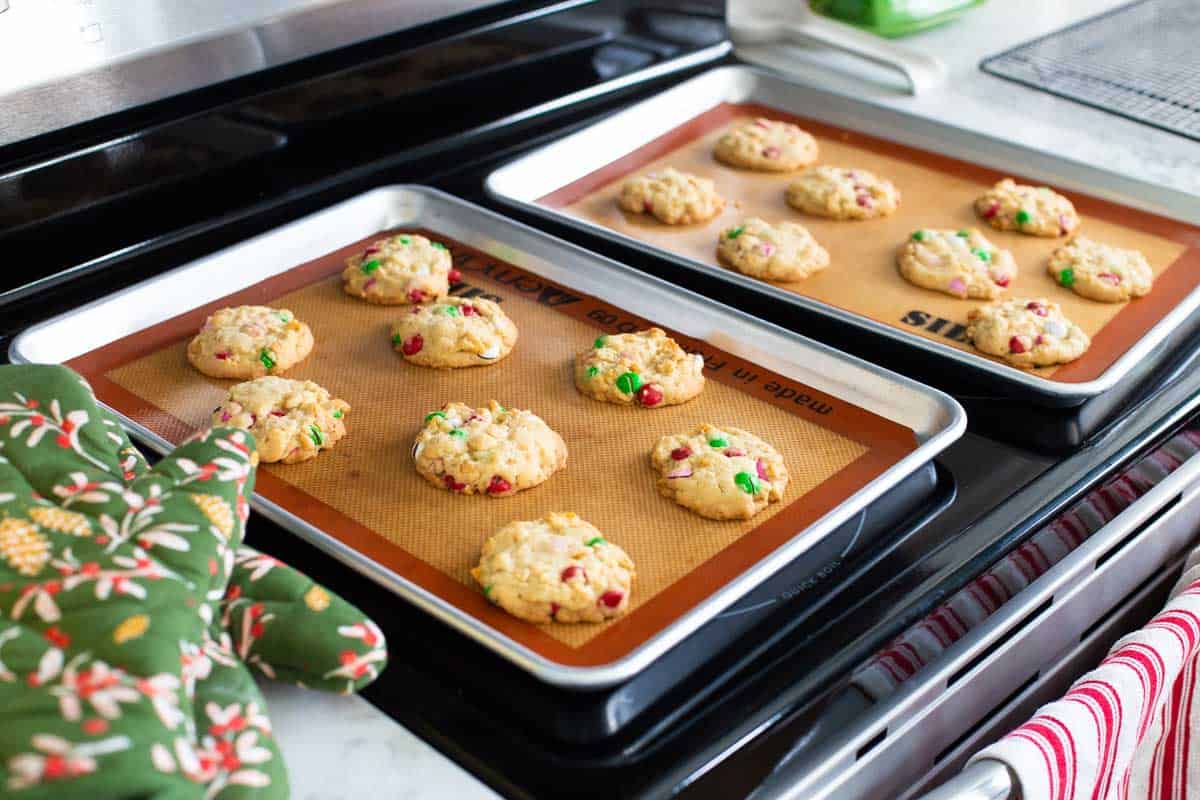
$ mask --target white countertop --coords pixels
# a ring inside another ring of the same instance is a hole
[[[1200,143],[982,73],[977,64],[986,57],[1122,3],[1127,0],[993,0],[950,25],[898,41],[940,55],[949,65],[950,77],[945,86],[914,98],[904,93],[884,74],[861,70],[855,62],[829,50],[789,48],[788,60],[803,69],[803,79],[869,102],[945,122],[1103,167],[1130,177],[1200,196]],[[360,698],[330,696],[289,687],[264,686],[275,729],[291,773],[294,798],[298,800],[321,800],[381,796],[414,800],[494,798],[496,794],[442,755]],[[864,75],[882,80],[861,80]]]

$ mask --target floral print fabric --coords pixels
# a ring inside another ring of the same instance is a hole
[[[339,692],[352,692],[373,680],[386,663],[385,642],[379,629],[358,611],[288,566],[242,545],[257,460],[253,437],[241,430],[219,428],[199,433],[151,468],[77,374],[58,366],[0,366],[0,796],[19,798],[124,797],[287,798],[287,777],[253,674]]]

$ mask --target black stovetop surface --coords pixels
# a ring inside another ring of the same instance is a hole
[[[1196,345],[1182,346],[1173,362],[1138,377],[1105,399],[1077,409],[1039,410],[1019,401],[968,395],[924,359],[732,286],[662,263],[642,253],[496,206],[483,197],[482,180],[496,165],[537,144],[695,72],[691,69],[496,127],[491,122],[606,80],[708,49],[722,37],[717,3],[641,4],[605,1],[497,31],[442,46],[427,44],[470,27],[461,21],[402,40],[391,37],[323,64],[306,64],[273,76],[270,85],[287,89],[265,95],[262,82],[220,88],[0,152],[0,203],[16,222],[0,228],[0,249],[24,255],[0,275],[0,353],[28,325],[374,186],[408,182],[429,184],[520,219],[654,274],[959,395],[971,418],[970,432],[938,458],[937,489],[891,534],[782,593],[763,622],[610,736],[568,744],[538,714],[587,716],[612,698],[612,693],[571,694],[541,686],[512,666],[257,515],[251,517],[249,541],[299,567],[375,617],[389,638],[392,661],[386,673],[364,693],[367,699],[506,795],[517,797],[743,796],[793,743],[806,718],[819,716],[822,699],[876,649],[1002,554],[1097,479],[1095,470],[1040,488],[1038,500],[1018,509],[1005,501],[1059,463],[1093,451],[1114,468],[1152,443],[1115,446],[1115,434],[1154,425],[1147,405],[1168,386],[1190,378]],[[4,193],[4,178],[31,164],[149,127],[153,134],[132,158],[142,183],[102,174],[122,160],[85,156],[59,161],[58,172],[27,185],[52,188],[34,198]],[[222,148],[169,150],[181,141],[176,123],[187,116],[186,143],[215,141],[204,131],[220,126]],[[105,180],[114,181],[108,194],[92,190]],[[159,142],[169,151],[148,160]]]

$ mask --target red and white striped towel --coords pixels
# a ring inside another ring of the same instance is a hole
[[[1200,652],[1200,549],[1189,558],[1188,566],[1169,603],[1146,627],[1119,640],[1100,666],[1077,681],[1063,698],[1042,708],[1035,717],[971,759],[997,759],[1007,764],[1018,776],[1022,797],[1031,800],[1126,800],[1195,800],[1200,797],[1200,703],[1196,699]]]
[[[854,674],[852,683],[878,702],[970,630],[985,620],[1004,603],[1051,567],[1200,450],[1200,429],[1183,431],[1114,479],[1109,480],[966,586],[928,616],[889,644]]]

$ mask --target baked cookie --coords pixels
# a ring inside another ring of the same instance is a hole
[[[1053,252],[1048,263],[1048,270],[1055,281],[1083,297],[1102,302],[1120,302],[1148,294],[1153,284],[1153,273],[1148,262],[1139,251],[1119,248],[1094,241],[1082,236],[1076,236]]]
[[[805,213],[840,220],[862,220],[888,216],[896,211],[900,202],[900,192],[891,182],[866,170],[827,166],[816,166],[805,170],[786,189],[786,200],[789,205]]]
[[[315,458],[322,450],[330,448],[345,435],[344,416],[351,408],[344,400],[333,398],[327,390],[312,381],[301,381],[272,376],[267,376],[237,384],[230,388],[227,398],[213,411],[212,424],[244,428],[253,434],[257,442],[259,458],[263,462],[295,463]]]
[[[496,302],[490,300],[448,297],[435,303],[414,306],[404,313],[391,329],[391,340],[395,350],[411,363],[438,368],[452,368],[494,364],[510,353],[518,338],[517,327]]]
[[[458,494],[485,494],[492,497],[508,496],[540,484],[565,465],[567,457],[566,445],[560,436],[539,417],[529,411],[505,408],[493,400],[486,408],[473,408],[463,403],[450,403],[426,416],[424,426],[415,439],[411,452],[417,471],[432,484]]]
[[[418,234],[401,234],[377,241],[361,253],[348,258],[342,276],[346,293],[373,303],[387,305],[418,304],[440,299],[448,293],[452,263],[448,247]]]
[[[1060,305],[1044,299],[1014,299],[975,309],[968,314],[967,336],[981,352],[1000,357],[1018,367],[1035,367],[1066,363],[1080,357],[1090,347],[1090,339],[1085,332],[1063,315]]]
[[[915,231],[898,252],[897,263],[900,274],[907,280],[917,286],[942,292],[961,298],[996,299],[1017,275],[1017,266],[1010,252],[996,248],[977,229],[959,231],[922,229]]]
[[[713,519],[749,519],[770,504],[781,499],[788,483],[788,473],[782,457],[773,447],[753,434],[740,429],[702,424],[691,433],[663,436],[650,453],[652,465],[659,475],[657,484],[661,493],[702,516]]]
[[[249,379],[271,374],[280,374],[308,356],[314,345],[312,331],[288,309],[277,309],[265,306],[239,306],[219,310],[208,317],[198,333],[188,344],[187,357],[191,364],[202,373],[217,378]]]
[[[783,222],[773,225],[759,218],[751,218],[738,225],[723,231],[719,234],[717,249],[720,260],[738,271],[755,278],[777,281],[800,281],[827,267],[830,259],[828,253],[804,226],[793,222]]]
[[[793,124],[759,117],[753,120],[746,120],[727,131],[716,143],[713,154],[717,160],[734,167],[761,171],[776,172],[791,171],[815,163],[818,156],[818,144],[810,134]]]
[[[627,611],[635,574],[633,561],[620,547],[606,540],[598,529],[574,513],[551,513],[539,520],[510,522],[484,541],[479,565],[470,571],[489,600],[518,618],[537,623],[598,623],[621,616]]]
[[[665,224],[680,225],[704,222],[719,214],[724,208],[725,201],[716,191],[713,181],[670,168],[661,171],[633,178],[623,185],[618,201],[619,206],[627,212],[650,214]]]
[[[1002,230],[1010,230],[1036,236],[1055,237],[1070,234],[1079,226],[1079,218],[1071,201],[1047,187],[1038,187],[1016,184],[1010,177],[1002,180],[975,201],[976,212],[993,227]]]
[[[600,401],[651,408],[684,403],[700,394],[704,386],[703,357],[697,354],[688,354],[659,328],[651,328],[641,332],[599,336],[592,347],[577,354],[575,362],[575,384],[582,394]]]

